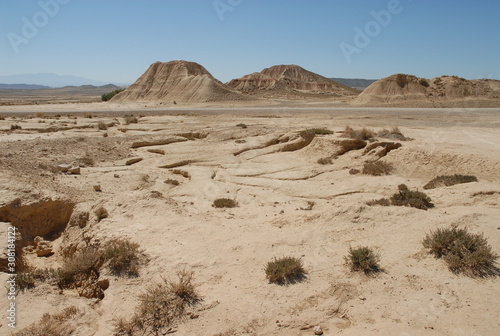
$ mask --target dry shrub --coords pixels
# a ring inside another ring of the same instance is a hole
[[[341,148],[337,151],[336,155],[342,155],[350,151],[355,150],[364,149],[367,144],[367,142],[361,139],[353,139],[351,140],[341,140],[339,144]]]
[[[192,272],[181,271],[177,274],[179,278],[178,282],[174,282],[164,279],[160,282],[152,285],[143,294],[139,296],[139,306],[137,307],[134,315],[130,320],[122,319],[115,320],[115,335],[164,335],[171,331],[172,326],[180,321],[186,316],[188,307],[198,302],[199,297],[192,282]]]
[[[108,212],[105,208],[101,206],[102,207],[100,207],[94,211],[94,213],[96,216],[99,222],[104,219],[109,217],[109,213]]]
[[[105,259],[108,263],[107,265],[113,274],[118,275],[138,276],[140,263],[144,253],[139,249],[140,245],[127,239],[119,239],[115,238],[107,242],[103,247],[102,253]]]
[[[399,193],[393,195],[390,200],[392,205],[401,206],[408,206],[424,210],[434,207],[435,206],[431,203],[431,199],[425,193],[417,191],[405,190],[400,190]]]
[[[214,200],[214,201],[212,206],[216,208],[233,208],[238,206],[238,204],[235,200],[227,198],[221,198]]]
[[[108,128],[106,124],[104,122],[100,121],[99,121],[97,125],[98,130],[107,130]]]
[[[381,161],[376,161],[374,162],[366,162],[363,167],[362,172],[364,174],[368,175],[377,176],[390,175],[390,174],[393,169],[392,165],[388,163]]]
[[[139,123],[138,122],[138,118],[133,115],[124,115],[124,118],[123,116],[126,125],[135,124]]]
[[[303,266],[302,262],[299,258],[291,257],[283,257],[279,259],[275,258],[271,261],[267,263],[265,270],[266,276],[270,283],[285,284],[291,284],[297,282],[301,280],[305,277],[306,272]]]
[[[349,170],[349,174],[352,175],[356,175],[360,173],[361,172],[357,169],[353,168]]]
[[[26,267],[26,269],[20,272],[18,272],[15,278],[16,284],[16,290],[19,292],[29,290],[36,287],[37,283],[42,282],[46,282],[50,280],[55,279],[56,275],[54,269],[42,269],[30,268]]]
[[[468,175],[464,175],[454,174],[456,175],[446,176],[439,176],[435,178],[428,183],[422,188],[427,189],[432,189],[445,186],[452,186],[458,184],[474,182],[478,181],[477,177]]]
[[[466,228],[460,229],[456,227],[439,229],[426,235],[422,243],[424,247],[429,249],[429,252],[437,258],[443,258],[452,272],[457,273],[463,273],[470,276],[479,276],[481,277],[495,275],[499,275],[498,268],[494,266],[498,257],[492,250],[485,237],[481,234],[475,234],[468,232]]]
[[[98,279],[99,270],[103,262],[102,254],[94,247],[87,247],[87,248],[74,254],[72,257],[65,260],[61,268],[56,270],[57,284],[62,289],[72,289],[81,287],[84,282],[92,278]]]
[[[372,248],[364,246],[356,248],[349,247],[348,255],[344,257],[344,259],[351,269],[351,271],[362,271],[367,274],[380,271],[379,263],[380,257]]]
[[[16,336],[65,336],[72,335],[76,331],[78,324],[74,320],[75,316],[79,313],[79,308],[72,306],[67,308],[57,314],[51,314],[47,313],[43,315],[41,319],[23,330],[14,334]]]
[[[10,130],[14,131],[15,130],[20,130],[23,128],[19,125],[17,124],[13,124],[10,126]]]
[[[367,205],[370,206],[390,206],[391,204],[390,200],[386,198],[381,198],[383,199],[374,200],[366,202]]]
[[[243,129],[246,129],[248,126],[247,125],[243,123],[240,123],[235,126],[239,127]]]
[[[317,163],[320,164],[324,165],[331,164],[332,164],[332,158],[330,157],[324,157],[326,158],[321,158],[317,160]]]
[[[351,127],[350,126],[346,126],[343,133],[345,137],[348,137],[354,139],[369,140],[375,137],[375,133],[371,130],[369,130],[365,128],[363,128],[359,130],[355,130]]]
[[[166,184],[167,184],[171,185],[176,186],[180,185],[180,182],[176,180],[172,179],[168,179],[163,182]]]

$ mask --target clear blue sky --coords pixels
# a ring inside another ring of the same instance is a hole
[[[0,6],[0,76],[27,73],[54,73],[62,75],[75,75],[106,82],[132,83],[154,62],[181,59],[199,62],[217,78],[224,82],[278,64],[296,64],[327,77],[380,78],[399,72],[430,78],[446,74],[469,78],[500,78],[500,1],[446,0],[400,0],[399,7],[391,0],[148,0],[2,0]],[[392,2],[396,13],[391,15],[390,22],[376,23],[370,11],[388,10]],[[367,25],[372,29],[369,43],[355,43],[356,26],[365,34]],[[54,4],[62,1],[56,13],[44,13],[40,3]],[[357,52],[351,52],[349,64],[341,48],[342,43],[357,48]],[[36,33],[24,27],[27,23],[40,25]],[[213,3],[226,4],[225,9],[216,10]]]

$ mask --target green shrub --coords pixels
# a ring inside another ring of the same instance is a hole
[[[238,206],[238,204],[235,200],[227,198],[219,198],[214,201],[212,206],[216,208],[233,208]]]
[[[454,174],[456,175],[446,176],[439,176],[435,178],[428,183],[422,188],[427,189],[432,189],[444,186],[452,186],[458,184],[474,182],[478,182],[477,177],[468,175],[464,175]]]
[[[362,172],[364,174],[368,175],[377,176],[390,175],[391,172],[393,168],[391,164],[381,161],[377,161],[373,162],[366,162],[363,167]]]
[[[276,283],[280,284],[293,283],[299,281],[304,278],[306,272],[303,267],[302,261],[298,258],[292,257],[284,257],[279,259],[275,258],[271,261],[267,263],[265,270],[266,276],[270,283]]]
[[[424,247],[429,249],[430,253],[437,258],[443,258],[452,272],[457,273],[463,273],[472,276],[485,276],[494,274],[498,275],[498,270],[495,266],[495,262],[498,257],[492,250],[485,237],[481,234],[474,234],[467,231],[467,229],[460,229],[456,227],[439,229],[426,235],[422,243]]]
[[[363,246],[363,247],[354,248],[350,247],[348,253],[344,258],[346,262],[350,267],[352,271],[362,271],[367,274],[380,271],[379,262],[381,257],[376,253],[371,248]]]
[[[399,193],[393,195],[390,199],[392,205],[399,206],[407,206],[414,207],[420,209],[426,210],[435,206],[431,203],[431,199],[424,193],[418,191],[404,190],[400,190]]]
[[[139,244],[130,241],[125,239],[119,239],[115,238],[107,242],[103,247],[103,255],[106,261],[108,261],[108,266],[113,274],[119,275],[139,276],[139,267],[142,254],[139,248]]]
[[[116,95],[121,92],[125,90],[123,89],[118,89],[111,92],[107,93],[106,93],[101,96],[101,100],[104,101],[108,101]]]

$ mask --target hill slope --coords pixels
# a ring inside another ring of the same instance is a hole
[[[443,76],[432,79],[427,79],[405,74],[395,74],[375,82],[362,92],[357,98],[352,101],[352,105],[363,106],[389,106],[412,107],[496,107],[500,106],[500,81],[487,79],[473,80],[468,80],[455,76]]]
[[[304,69],[296,65],[277,65],[263,70],[259,73],[250,74],[237,79],[233,79],[227,85],[243,93],[261,96],[268,98],[280,98],[295,99],[325,97],[345,97],[358,95],[359,91]]]
[[[204,67],[194,62],[180,61],[172,61],[167,63],[158,62],[151,65],[149,68],[137,81],[124,91],[113,98],[112,101],[117,102],[146,101],[157,101],[170,102],[174,101],[195,103],[225,101],[246,100],[250,99],[232,90],[213,77]]]

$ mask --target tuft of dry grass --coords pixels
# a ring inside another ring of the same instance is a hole
[[[377,176],[390,175],[390,174],[393,169],[392,165],[388,163],[381,161],[376,161],[374,162],[366,162],[363,167],[362,172],[364,174],[368,175]]]
[[[283,257],[281,258],[275,258],[267,263],[265,270],[266,276],[270,283],[285,284],[291,284],[297,282],[301,280],[305,277],[306,272],[303,266],[301,259],[294,257]]]
[[[14,334],[16,336],[66,336],[71,335],[77,330],[77,324],[74,320],[76,316],[80,312],[78,308],[74,306],[70,306],[61,311],[60,313],[54,314],[47,313],[43,315],[41,319],[28,327]]]
[[[425,248],[429,249],[429,252],[437,258],[442,258],[447,264],[450,270],[455,273],[463,273],[469,276],[476,276],[483,277],[485,276],[500,275],[498,269],[495,265],[498,255],[493,252],[485,237],[481,234],[475,234],[468,232],[467,228],[461,229],[454,227],[443,229],[438,229],[426,235],[422,243]]]
[[[458,184],[474,182],[478,181],[477,177],[468,175],[464,175],[454,174],[456,175],[451,175],[439,176],[435,178],[425,185],[423,188],[427,190],[428,189],[432,189],[445,186],[452,186]]]
[[[16,130],[20,130],[23,128],[19,125],[17,124],[13,124],[10,126],[10,130],[12,131]]]
[[[182,271],[178,273],[178,281],[174,282],[164,279],[161,282],[150,285],[144,293],[139,296],[139,304],[132,318],[129,320],[123,318],[115,320],[115,335],[124,336],[140,334],[141,335],[164,335],[170,332],[173,325],[181,320],[186,316],[188,307],[197,303],[200,299],[193,283],[193,272]]]
[[[379,261],[380,263],[380,257],[372,248],[364,246],[359,247],[355,248],[349,247],[348,255],[344,257],[345,263],[351,267],[351,271],[363,271],[366,275],[374,272],[379,272],[380,270]]]
[[[233,208],[238,206],[238,204],[235,200],[227,198],[220,198],[215,200],[214,201],[212,205],[212,206],[216,208]]]
[[[346,126],[343,133],[344,137],[348,137],[353,139],[368,140],[373,139],[376,134],[371,130],[366,129],[368,128],[363,128],[359,130],[355,130],[351,127],[350,126]]]

